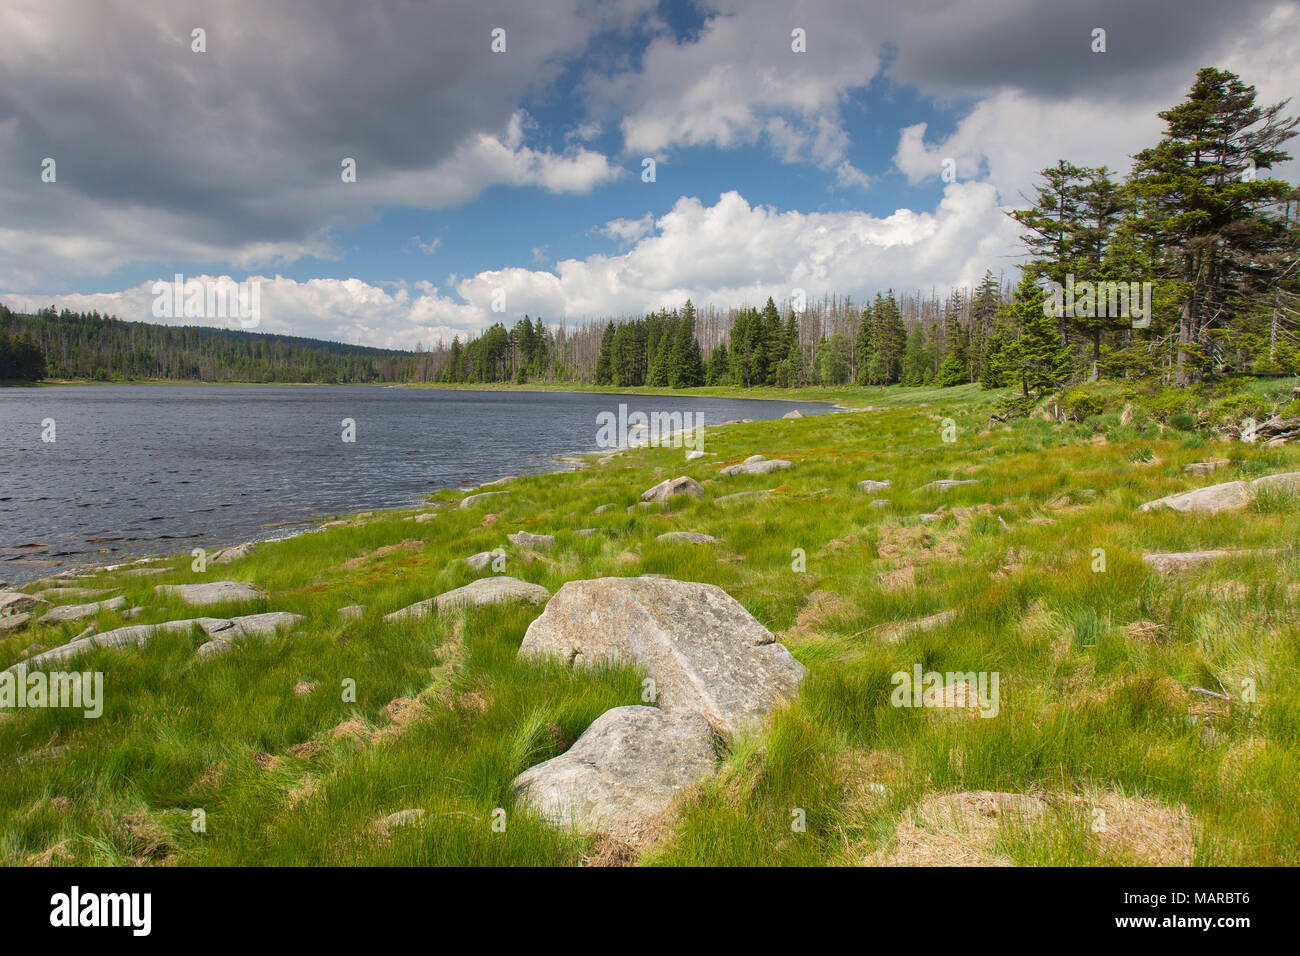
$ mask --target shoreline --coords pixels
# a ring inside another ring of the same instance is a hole
[[[242,541],[225,541],[204,549],[209,556],[228,549],[286,541],[333,527],[335,522],[350,522],[358,513],[395,518],[397,513],[425,507],[443,492],[471,494],[516,478],[567,472],[576,473],[590,466],[594,459],[619,455],[646,447],[642,445],[625,445],[617,448],[580,451],[567,450],[550,458],[551,467],[519,474],[501,474],[472,486],[449,485],[422,493],[412,502],[351,512],[320,512],[297,519],[275,521],[267,531],[293,528],[292,533],[268,537],[255,536]],[[753,396],[723,396],[699,393],[693,390],[628,392],[607,387],[590,387],[587,391],[573,392],[556,388],[531,388],[515,385],[501,389],[484,385],[468,388],[438,383],[429,387],[452,391],[553,392],[564,394],[603,394],[648,397],[659,395],[670,397],[732,398],[737,400],[784,401],[789,404],[832,405],[823,414],[831,415],[856,410],[829,399],[758,398]],[[122,555],[122,560],[107,564],[71,565],[60,569],[41,568],[53,572],[23,581],[9,582],[15,587],[25,587],[35,582],[55,580],[61,578],[84,578],[172,560],[187,554],[190,549],[182,548],[173,552],[152,551],[134,555]],[[172,385],[213,384],[176,382],[132,383],[84,382],[67,384],[105,385],[142,384]],[[778,417],[707,426],[708,431],[744,424],[782,420]],[[0,573],[6,565],[0,562]],[[298,383],[312,386],[319,383]],[[246,383],[222,383],[236,385]]]
[[[620,387],[573,383],[452,383],[430,382],[377,382],[355,383],[198,381],[163,380],[103,381],[76,379],[72,380],[48,380],[12,386],[25,388],[137,386],[166,387],[284,387],[421,389],[455,391],[477,391],[511,393],[607,394],[612,395],[722,398],[740,400],[802,402],[833,404],[845,396],[880,388],[871,386],[802,387],[786,390],[775,387],[705,386],[694,388],[679,388],[643,386]]]

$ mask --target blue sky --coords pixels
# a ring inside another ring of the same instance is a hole
[[[10,0],[0,10],[0,300],[20,309],[52,304],[148,320],[156,279],[229,277],[261,283],[263,329],[399,348],[473,333],[528,312],[553,323],[637,313],[692,299],[723,307],[786,299],[794,289],[865,297],[884,287],[942,289],[1015,267],[1021,252],[1006,210],[1032,189],[1035,172],[1061,158],[1124,170],[1130,154],[1159,137],[1157,110],[1178,102],[1201,65],[1234,68],[1270,102],[1296,88],[1300,15],[1293,0],[1245,0],[1228,11],[1210,0],[1162,3],[915,0],[911,3],[603,0],[486,0],[462,11],[439,4],[378,3],[362,10],[341,0],[161,0],[146,10],[125,2]],[[357,159],[357,182],[345,184],[337,173],[344,156]],[[506,29],[507,51],[491,52],[490,32]],[[642,159],[656,159],[656,182],[641,182]],[[41,182],[42,163],[57,160],[57,181]],[[794,29],[804,31],[806,53],[791,50]],[[945,159],[956,165],[955,182],[939,176]],[[491,310],[494,293],[509,302],[504,314]]]

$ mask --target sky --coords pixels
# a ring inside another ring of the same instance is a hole
[[[1031,195],[1037,171],[1060,160],[1127,171],[1132,153],[1156,142],[1163,126],[1155,113],[1180,101],[1203,65],[1236,71],[1270,104],[1300,91],[1300,3],[1283,0],[889,0],[654,2],[647,0],[481,0],[459,4],[410,0],[5,0],[0,7],[0,302],[22,311],[51,305],[156,322],[154,283],[174,278],[257,282],[260,330],[390,348],[430,347],[530,314],[553,326],[682,305],[744,306],[833,293],[860,301],[884,289],[931,291],[976,283],[986,269],[1011,277],[1024,256],[1008,211]],[[241,327],[238,318],[215,317],[160,320]],[[1296,160],[1274,172],[1296,182]]]

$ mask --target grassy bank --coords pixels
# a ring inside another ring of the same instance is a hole
[[[519,478],[479,507],[460,509],[451,491],[427,508],[356,516],[197,574],[179,557],[156,576],[103,573],[76,584],[114,589],[146,611],[131,624],[274,609],[306,615],[297,630],[208,662],[193,657],[200,635],[169,634],[140,651],[98,651],[72,666],[105,672],[105,712],[98,720],[50,708],[0,716],[0,859],[6,863],[155,864],[835,864],[917,862],[1300,864],[1300,563],[1293,549],[1300,523],[1293,498],[1262,494],[1247,511],[1210,517],[1137,511],[1142,502],[1190,487],[1300,468],[1300,451],[1223,443],[1112,412],[1063,424],[1034,415],[985,431],[994,395],[963,389],[827,389],[742,396],[834,401],[878,410],[737,425],[708,432],[705,458],[687,463],[680,449],[637,449],[576,471]],[[500,546],[508,553],[505,573],[555,589],[570,579],[650,573],[720,585],[777,635],[811,671],[799,696],[756,737],[733,741],[721,774],[681,796],[649,844],[631,849],[557,832],[515,809],[508,784],[523,769],[563,752],[606,708],[640,701],[640,675],[626,669],[588,673],[516,661],[515,651],[538,608],[496,607],[389,625],[381,615],[480,577],[458,559]],[[892,674],[924,670],[999,674],[998,715],[891,706]],[[154,584],[246,580],[270,592],[264,607],[185,609],[156,597]],[[1145,552],[1217,548],[1288,548],[1267,558],[1240,557],[1161,577],[1140,561]],[[86,621],[0,636],[0,667],[74,638]],[[707,496],[628,512],[644,488],[679,474],[704,482]],[[755,453],[792,460],[794,468],[772,475],[719,478],[718,469]],[[507,546],[505,534],[519,530],[556,534],[554,549],[532,553]],[[1020,794],[1032,813],[979,813],[990,792]],[[705,531],[718,545],[668,545],[654,539],[667,530]],[[383,833],[383,817],[412,807],[425,810],[424,823]],[[1188,477],[1182,466],[1215,457],[1231,462],[1211,476]],[[944,493],[916,490],[943,477],[978,480]],[[886,491],[859,493],[857,481],[889,479]],[[907,632],[901,626],[948,610],[953,615]],[[361,618],[342,621],[339,607],[365,604]],[[96,621],[101,632],[124,622],[108,611]],[[740,490],[770,493],[721,501]]]

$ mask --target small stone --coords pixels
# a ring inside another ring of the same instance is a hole
[[[555,539],[554,535],[536,534],[524,531],[506,535],[510,543],[518,547],[537,549],[542,548],[549,548],[554,545]]]
[[[696,532],[675,531],[665,533],[657,536],[656,540],[660,542],[673,543],[708,544],[717,544],[719,540],[710,535]]]

